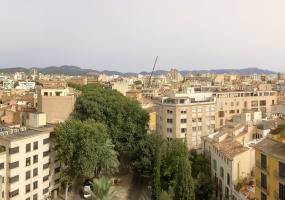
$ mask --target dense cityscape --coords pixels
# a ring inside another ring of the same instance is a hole
[[[269,199],[284,199],[285,175],[285,134],[285,106],[284,101],[285,77],[282,73],[241,75],[235,74],[216,74],[204,73],[182,75],[175,69],[171,69],[168,73],[160,75],[144,75],[140,74],[131,76],[110,75],[94,73],[84,76],[73,76],[61,74],[39,74],[36,69],[29,69],[28,72],[2,73],[0,77],[1,81],[1,124],[0,141],[1,149],[0,162],[2,182],[0,187],[3,199],[122,199],[264,199],[263,194]]]

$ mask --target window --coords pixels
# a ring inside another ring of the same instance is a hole
[[[30,179],[30,174],[32,173],[30,171],[26,171],[26,180]]]
[[[239,102],[236,102],[236,106],[239,106]]]
[[[266,191],[267,189],[267,176],[261,172],[261,187],[265,189]]]
[[[196,123],[197,118],[196,120],[196,118],[192,118],[192,123]]]
[[[13,169],[14,168],[19,167],[19,161],[17,161],[13,163],[9,163],[9,169]]]
[[[55,169],[55,173],[61,172],[60,171],[60,167],[56,168]]]
[[[33,163],[37,163],[38,161],[38,155],[34,155],[33,158]]]
[[[210,108],[208,107],[206,107],[206,112],[210,112]]]
[[[36,181],[34,182],[33,183],[33,190],[37,189],[38,187],[38,182]]]
[[[219,117],[224,117],[224,111],[219,111],[218,114]]]
[[[33,200],[38,200],[38,195],[36,194],[33,195]]]
[[[30,192],[30,184],[29,184],[27,185],[26,186],[26,193]]]
[[[26,145],[26,152],[30,152],[31,150],[31,143],[27,144]]]
[[[261,107],[260,110],[262,113],[266,113],[266,107]]]
[[[15,190],[13,192],[9,192],[9,197],[11,198],[17,196],[19,193],[19,189]]]
[[[196,127],[192,127],[192,132],[196,132]]]
[[[227,172],[227,185],[231,186],[230,185],[230,176]]]
[[[221,166],[220,169],[220,177],[224,179],[224,170]]]
[[[247,101],[244,102],[244,106],[246,109],[247,105]]]
[[[38,168],[34,168],[33,171],[33,177],[37,176],[38,174]]]
[[[167,128],[167,132],[170,133],[172,133],[172,128]]]
[[[19,175],[9,178],[9,183],[13,183],[19,181]]]
[[[263,169],[267,169],[267,156],[265,154],[261,153],[261,166]]]
[[[49,187],[48,187],[44,189],[43,190],[43,194],[44,194],[48,193],[49,189]]]
[[[43,157],[45,157],[49,155],[49,151],[45,151],[44,153],[43,151]]]
[[[285,163],[284,162],[280,162],[279,160],[278,165],[278,176],[281,178],[285,179]]]
[[[181,133],[186,133],[187,131],[187,129],[185,128],[181,128]]]
[[[44,92],[44,96],[48,96],[48,92]]]
[[[215,120],[215,116],[211,116],[211,120]]]
[[[49,138],[45,138],[47,139],[43,139],[43,144],[48,144],[49,142]]]
[[[26,166],[30,166],[31,162],[31,160],[29,156],[27,159],[26,157]]]
[[[36,142],[38,141],[34,142],[34,150],[37,150],[38,148],[38,142]]]
[[[266,106],[266,100],[260,100],[260,106]]]
[[[223,103],[220,103],[220,109],[223,109]]]
[[[253,107],[257,107],[258,105],[258,101],[251,101],[251,106]]]
[[[187,113],[186,109],[182,109],[184,110],[181,110],[181,114],[187,114]]]
[[[181,123],[187,123],[187,119],[181,119]]]
[[[59,183],[60,181],[60,179],[56,179],[55,181],[55,185]]]
[[[231,102],[231,106],[234,106],[234,102]]]
[[[198,118],[198,122],[202,122],[202,118]]]
[[[217,171],[217,164],[216,160],[213,160],[213,166],[215,171]]]
[[[281,183],[279,183],[279,193],[278,191],[279,197],[278,195],[279,199],[284,200],[285,198],[285,185]]]
[[[202,126],[198,126],[198,131],[202,131]]]
[[[13,148],[9,148],[9,154],[14,154],[19,152],[19,147],[15,147]]]
[[[267,195],[262,192],[261,193],[261,200],[267,200]]]
[[[229,112],[230,114],[234,114],[235,112],[235,110],[230,110]]]
[[[215,111],[215,107],[211,107],[211,111],[214,112]]]
[[[167,114],[172,114],[172,110],[167,110]]]
[[[4,162],[0,164],[0,169],[3,169],[4,167]]]
[[[196,142],[196,136],[192,136],[192,142]]]
[[[167,119],[167,123],[173,123],[173,119]]]
[[[198,108],[198,113],[202,113],[202,108]]]
[[[222,184],[222,180],[220,178],[219,180],[219,190],[222,194],[222,188],[223,188]]]
[[[192,113],[196,113],[196,108],[192,108]]]
[[[206,129],[207,131],[210,130],[210,125],[206,125]]]
[[[49,175],[48,175],[44,177],[43,178],[43,182],[47,181],[49,179]]]

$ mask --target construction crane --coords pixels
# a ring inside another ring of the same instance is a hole
[[[151,75],[149,79],[148,88],[152,87],[151,86],[151,79],[154,71],[154,67],[155,68],[158,57],[159,56],[157,56],[153,67]]]

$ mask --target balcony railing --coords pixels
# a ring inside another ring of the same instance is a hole
[[[260,181],[261,180],[256,180],[256,186],[258,187],[264,192],[268,195],[269,195],[269,186],[268,185],[266,186],[262,185]]]
[[[258,161],[256,161],[256,167],[263,171],[265,171],[268,175],[269,173],[269,166],[267,165],[263,165]]]
[[[276,178],[280,181],[284,183],[285,183],[285,174],[277,171],[278,170],[274,170],[274,177]]]

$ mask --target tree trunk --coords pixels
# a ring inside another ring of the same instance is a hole
[[[67,182],[66,187],[65,196],[65,200],[67,200],[68,196],[67,198],[68,194],[67,196],[68,193],[68,189],[69,185]]]

